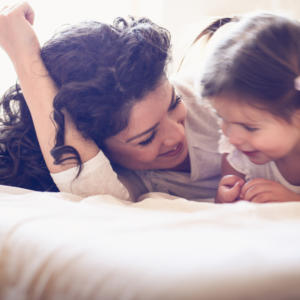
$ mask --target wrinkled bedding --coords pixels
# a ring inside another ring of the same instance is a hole
[[[84,198],[64,193],[44,193],[15,188],[0,186],[0,300],[6,300],[65,299],[63,300],[92,299],[152,299],[221,299],[225,300],[270,299],[275,300],[300,299],[300,203],[253,204],[243,201],[232,204],[224,204],[200,203],[156,193],[145,195],[143,201],[132,203],[107,195],[101,195]]]

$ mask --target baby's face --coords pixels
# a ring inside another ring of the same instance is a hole
[[[290,155],[294,155],[299,158],[300,154],[300,127],[294,123],[289,123],[282,119],[273,115],[267,111],[253,107],[240,100],[238,96],[219,96],[210,100],[219,117],[222,131],[228,138],[231,144],[244,153],[254,164],[264,164],[270,161],[275,161],[286,158]]]

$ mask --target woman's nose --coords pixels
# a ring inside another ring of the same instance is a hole
[[[164,137],[164,138],[163,142],[165,146],[171,147],[176,145],[183,140],[184,136],[185,136],[184,127],[184,121],[168,121],[168,124],[165,124]]]

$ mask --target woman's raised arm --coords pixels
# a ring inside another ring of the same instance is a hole
[[[48,168],[51,173],[56,173],[75,166],[77,162],[59,165],[54,165],[54,160],[50,152],[55,144],[56,127],[51,117],[53,109],[53,100],[57,92],[57,88],[48,73],[44,65],[40,55],[40,47],[38,39],[32,27],[34,19],[34,12],[28,3],[24,2],[11,6],[7,6],[2,9],[0,13],[0,45],[6,52],[10,58],[15,68],[19,81],[21,87],[32,117],[37,135],[44,158]],[[72,146],[77,150],[81,157],[82,162],[89,160],[99,152],[99,149],[94,142],[84,139],[81,135],[75,128],[66,115],[65,136],[65,144]]]

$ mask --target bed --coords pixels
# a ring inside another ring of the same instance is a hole
[[[295,300],[300,299],[300,203],[291,202],[261,205],[242,201],[232,204],[199,203],[159,193],[146,194],[140,202],[133,203],[108,195],[82,197],[64,193],[37,192],[14,187],[0,186],[0,300],[32,300],[121,299],[165,299],[201,299],[246,300],[250,299]]]
[[[19,188],[0,185],[0,300],[191,300],[300,300],[300,203],[293,202],[262,204],[258,204],[242,201],[231,204],[219,204],[191,201],[160,193],[152,193],[144,195],[139,202],[130,202],[121,197],[114,196],[109,192],[110,182],[116,178],[112,171],[106,170],[102,182],[104,194],[86,197],[65,193],[38,192]],[[201,70],[203,45],[198,44],[187,57],[181,70],[188,73]],[[115,194],[119,189],[113,184]]]

